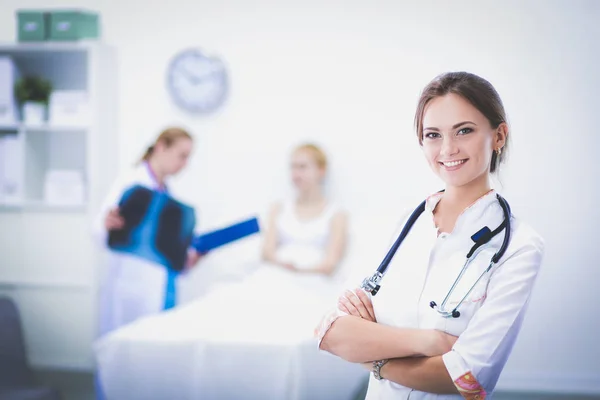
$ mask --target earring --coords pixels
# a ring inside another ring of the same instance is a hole
[[[499,147],[497,150],[497,156],[500,156],[502,151],[501,147],[500,149]]]

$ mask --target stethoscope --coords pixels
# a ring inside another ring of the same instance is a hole
[[[511,225],[510,221],[511,215],[510,207],[504,198],[496,194],[497,199],[503,210],[504,220],[496,229],[492,231],[486,226],[473,235],[471,238],[475,243],[466,256],[466,260],[462,269],[443,300],[439,308],[435,301],[430,301],[430,307],[437,311],[441,316],[457,318],[461,315],[458,309],[480,281],[503,256],[509,244]],[[468,291],[452,310],[447,310],[447,302],[466,271],[470,263],[477,255],[484,245],[503,230],[505,230],[504,239],[500,248],[491,259],[489,266],[482,272],[477,280],[473,283]],[[374,297],[380,289],[380,284],[394,255],[416,221],[425,209],[426,201],[423,201],[413,212],[396,240],[376,271],[371,276],[364,279],[360,287]]]

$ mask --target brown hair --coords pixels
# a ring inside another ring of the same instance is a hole
[[[420,144],[422,145],[423,137],[423,120],[425,109],[429,102],[435,98],[451,94],[459,95],[470,103],[482,113],[488,120],[494,130],[502,123],[507,123],[506,113],[502,102],[499,95],[490,82],[474,74],[466,72],[450,72],[438,76],[431,81],[424,89],[419,100],[415,116],[415,123],[416,133]],[[502,149],[500,156],[494,151],[492,155],[490,166],[490,173],[496,172],[499,164],[505,160],[508,148],[508,136],[506,142]]]
[[[315,161],[318,166],[323,169],[327,168],[328,161],[325,152],[318,146],[314,144],[310,143],[307,143],[300,145],[295,148],[294,153],[300,151],[307,151],[311,154]]]
[[[148,161],[153,153],[155,147],[158,143],[162,142],[166,147],[170,147],[175,141],[181,138],[185,138],[193,140],[191,135],[185,130],[181,128],[175,127],[170,127],[161,132],[157,138],[154,144],[148,147],[141,159],[141,162]]]

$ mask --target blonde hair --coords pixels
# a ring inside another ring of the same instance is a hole
[[[294,153],[301,151],[306,151],[310,153],[318,166],[325,170],[327,167],[328,162],[327,157],[324,151],[318,146],[312,143],[306,143],[301,145],[300,145],[295,148]]]
[[[154,144],[148,147],[141,159],[140,162],[148,161],[153,153],[156,145],[161,142],[167,147],[170,147],[173,143],[179,139],[184,138],[188,139],[193,140],[192,136],[185,130],[181,128],[175,127],[170,127],[161,132],[159,136],[155,140]]]

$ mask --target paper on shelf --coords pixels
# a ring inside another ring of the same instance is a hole
[[[4,135],[0,137],[2,152],[0,160],[2,175],[0,182],[0,198],[2,198],[3,204],[13,205],[21,203],[23,195],[23,155],[21,150],[22,142],[20,137],[16,135]]]
[[[49,101],[48,110],[49,122],[53,125],[76,126],[85,126],[90,123],[90,110],[88,96],[85,91],[69,90],[56,90],[52,92]]]
[[[44,185],[44,200],[47,205],[82,205],[85,201],[85,186],[83,172],[76,170],[51,170],[46,173]]]
[[[4,204],[4,188],[4,163],[5,157],[4,152],[5,154],[4,145],[4,141],[0,135],[0,205]]]
[[[16,125],[19,119],[18,116],[18,106],[14,94],[14,85],[19,75],[18,70],[12,58],[5,56],[0,56],[0,126],[12,126]]]

